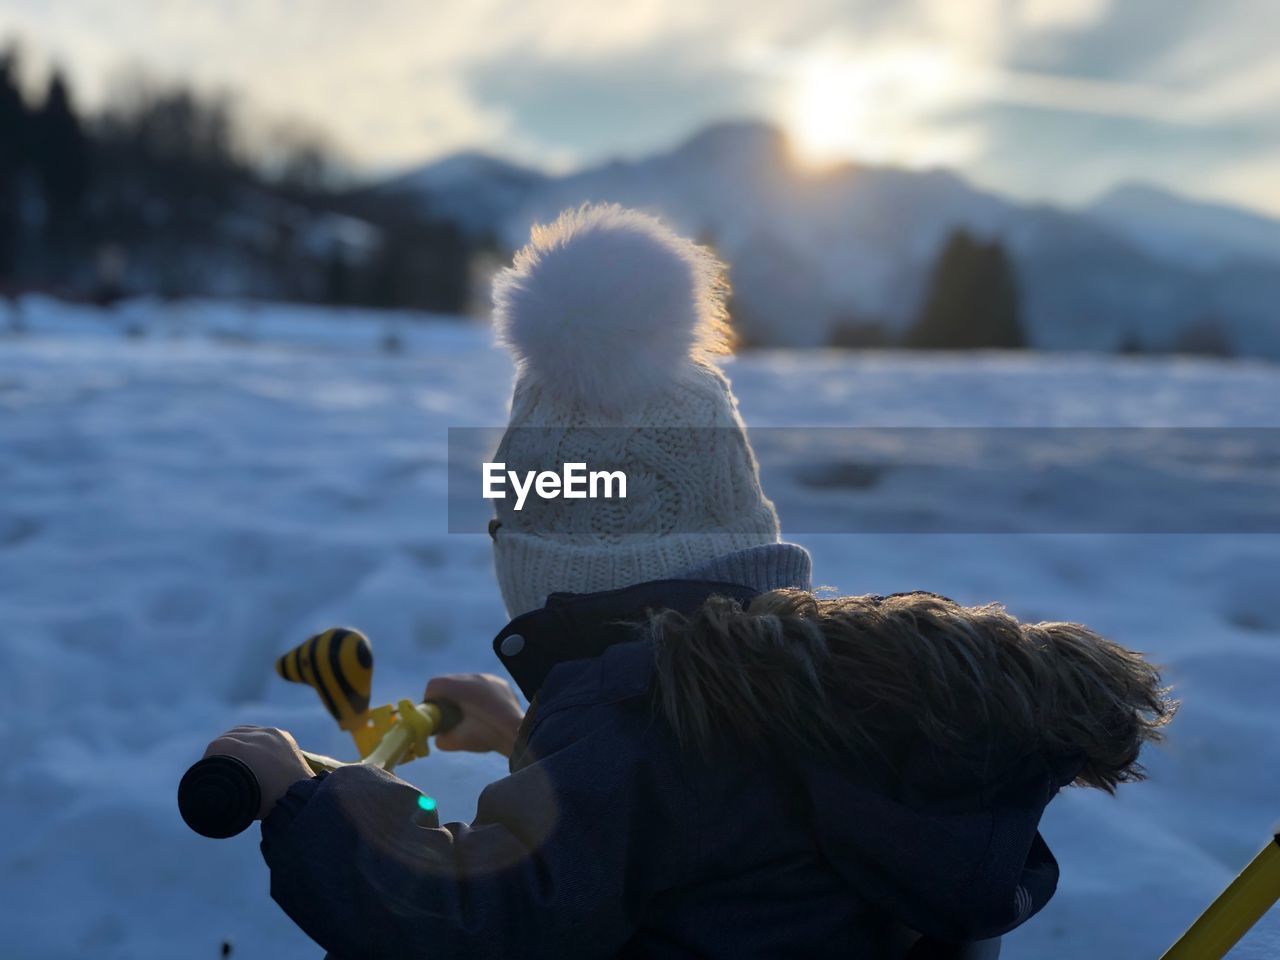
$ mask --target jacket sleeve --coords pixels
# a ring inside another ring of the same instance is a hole
[[[346,766],[324,778],[297,783],[263,824],[263,853],[271,871],[271,896],[308,935],[337,957],[429,958],[524,956],[612,956],[626,943],[648,898],[679,868],[680,837],[683,820],[662,770],[625,750],[603,750],[590,736],[485,788],[473,824],[418,825],[418,790],[386,772],[365,766]]]

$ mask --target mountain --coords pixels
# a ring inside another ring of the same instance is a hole
[[[470,151],[452,155],[395,178],[382,185],[383,191],[417,197],[431,214],[453,220],[472,233],[483,234],[493,230],[522,208],[528,199],[547,182],[547,177],[541,173],[480,152]]]
[[[1148,187],[1124,187],[1081,211],[1020,203],[975,187],[952,172],[854,164],[813,172],[792,161],[783,133],[768,124],[746,121],[713,125],[669,151],[552,178],[471,154],[445,160],[402,179],[438,211],[461,210],[471,230],[484,229],[512,250],[523,242],[530,226],[582,202],[616,202],[658,213],[677,229],[712,245],[730,265],[735,323],[748,343],[805,346],[828,344],[837,326],[877,326],[889,341],[899,336],[919,310],[938,251],[955,228],[1003,241],[1016,262],[1026,328],[1033,346],[1046,349],[1113,350],[1124,346],[1166,351],[1186,342],[1187,333],[1209,328],[1235,352],[1280,357],[1280,246],[1270,242],[1280,223],[1226,207],[1192,201]]]
[[[1131,183],[1116,187],[1095,201],[1086,211],[1089,216],[1119,233],[1153,256],[1202,268],[1217,267],[1233,259],[1272,261],[1280,259],[1280,222],[1262,215],[1227,205],[1196,200],[1150,185]]]

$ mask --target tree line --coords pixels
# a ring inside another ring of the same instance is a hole
[[[1020,349],[1029,346],[1024,324],[1015,263],[998,239],[984,240],[961,228],[952,232],[942,246],[933,265],[922,302],[914,318],[901,333],[893,335],[877,322],[846,318],[835,323],[830,345],[845,348],[892,347],[933,350],[983,349]]]
[[[81,110],[66,74],[56,67],[37,84],[24,74],[20,49],[0,50],[0,296],[32,290],[107,303],[129,294],[231,296],[464,313],[471,305],[473,263],[505,257],[493,241],[432,212],[426,197],[398,195],[349,180],[336,150],[318,133],[294,122],[252,131],[233,99],[132,73],[121,76],[95,111]],[[1029,346],[1014,260],[1000,242],[957,229],[942,244],[914,320],[898,333],[868,318],[837,318],[827,340],[832,346],[934,349],[1014,349]],[[1229,355],[1233,347],[1221,323],[1207,317],[1161,349]],[[1116,347],[1123,352],[1146,352],[1156,348],[1130,334]],[[762,347],[776,315],[757,325]],[[742,346],[756,345],[744,322]]]
[[[252,136],[233,99],[153,81],[138,73],[126,75],[93,114],[79,109],[68,77],[56,66],[42,84],[27,84],[19,48],[0,51],[0,291],[42,290],[61,296],[109,301],[127,294],[256,296],[314,302],[414,308],[458,314],[466,305],[474,243],[455,224],[434,216],[425,205],[346,183],[334,152],[319,135],[291,123]]]
[[[892,337],[877,323],[847,319],[835,325],[830,345],[849,348],[892,347],[932,350],[993,349],[1021,349],[1031,346],[1025,327],[1016,264],[998,239],[982,239],[961,228],[950,233],[937,255],[920,308],[904,332]],[[1162,340],[1143,340],[1135,331],[1121,335],[1114,350],[1123,354],[1174,354],[1231,357],[1237,352],[1225,325],[1218,316],[1206,315]]]

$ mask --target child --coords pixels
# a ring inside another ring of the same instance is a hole
[[[536,233],[496,287],[496,322],[519,362],[511,425],[498,457],[514,469],[579,460],[628,472],[628,500],[499,502],[494,544],[499,583],[512,620],[493,641],[496,654],[531,703],[525,716],[505,683],[487,675],[436,678],[426,693],[458,700],[465,720],[436,743],[446,749],[496,750],[510,757],[511,775],[484,789],[473,822],[440,824],[419,809],[417,791],[389,774],[358,766],[313,779],[287,733],[240,727],[209,747],[247,761],[263,785],[263,844],[274,898],[311,937],[338,957],[862,957],[945,956],[945,946],[998,937],[1038,911],[1053,893],[1058,870],[1036,827],[1056,790],[1072,782],[1107,789],[1140,776],[1138,753],[1173,712],[1154,669],[1137,655],[1073,624],[1022,625],[996,607],[967,608],[928,593],[818,599],[810,592],[808,555],[778,540],[777,514],[764,496],[728,383],[708,357],[721,343],[724,289],[718,263],[650,218],[616,208],[585,208]]]

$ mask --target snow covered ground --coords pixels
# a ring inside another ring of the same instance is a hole
[[[480,328],[364,314],[210,304],[126,304],[112,315],[35,300],[25,306],[25,333],[0,338],[0,673],[6,681],[0,720],[0,953],[6,958],[215,958],[226,940],[238,958],[318,957],[318,951],[270,902],[255,831],[222,843],[193,836],[177,817],[175,783],[213,735],[238,722],[288,727],[306,747],[341,756],[352,753],[311,692],[275,679],[271,660],[314,630],[339,623],[360,626],[375,643],[375,703],[418,694],[433,673],[494,669],[488,642],[504,621],[485,536],[445,533],[445,428],[502,424],[511,368]],[[1019,532],[1013,502],[1011,534],[804,534],[820,581],[853,593],[926,587],[968,602],[1003,600],[1020,617],[1080,619],[1166,663],[1185,703],[1166,748],[1149,756],[1152,782],[1123,789],[1118,799],[1071,789],[1052,805],[1042,827],[1064,870],[1059,894],[1046,911],[1006,941],[1006,958],[1154,958],[1258,849],[1280,813],[1280,535],[1059,535]],[[989,426],[1280,426],[1280,366],[1066,356],[954,357],[777,353],[736,360],[729,369],[750,425]],[[401,773],[439,798],[446,819],[469,819],[479,787],[504,773],[500,758],[436,753]],[[1239,945],[1232,957],[1280,957],[1280,910]],[[1279,461],[1246,449],[1233,461],[1275,488]],[[780,474],[765,478],[785,517],[797,486]],[[892,496],[894,472],[871,493],[848,489],[840,497]],[[1114,491],[1141,506],[1143,488]]]

